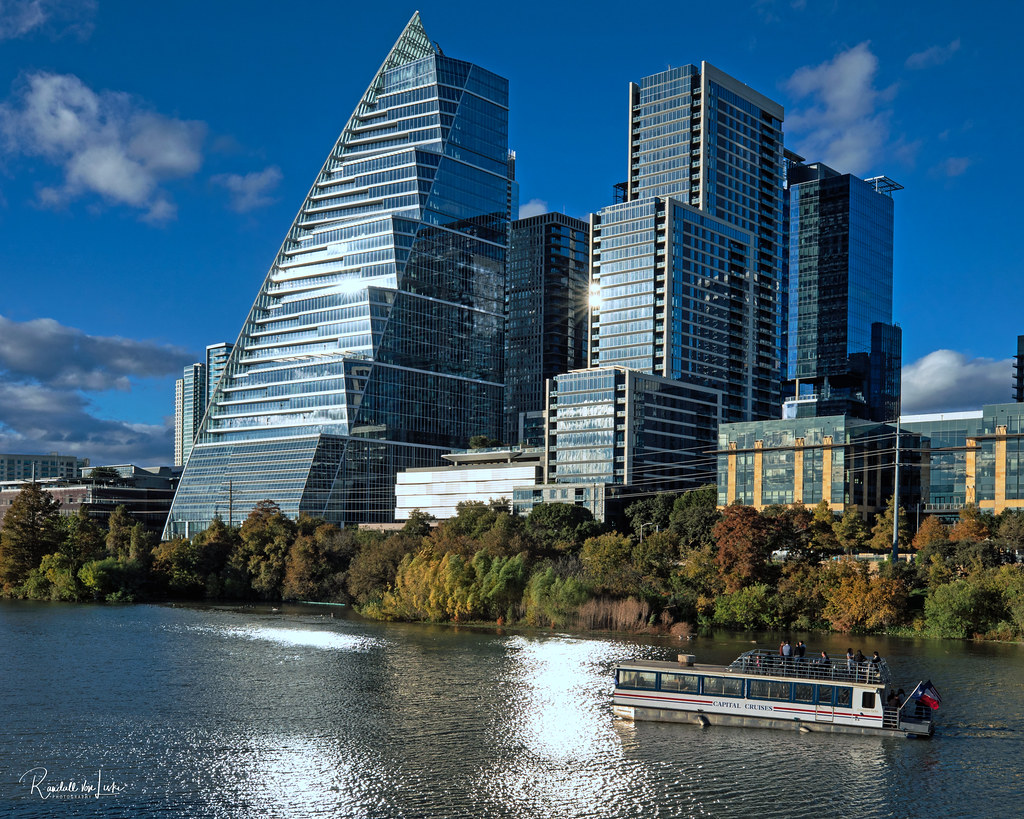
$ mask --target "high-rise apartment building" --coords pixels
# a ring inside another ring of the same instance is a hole
[[[521,414],[543,411],[545,404],[545,385],[548,378],[587,366],[588,306],[589,298],[589,224],[557,212],[519,219],[513,223],[506,294],[506,413],[504,439],[507,443],[521,443],[526,430],[521,422]]]
[[[338,523],[393,521],[395,472],[403,468],[437,465],[443,453],[465,446],[475,433],[499,438],[503,413],[504,283],[512,193],[507,139],[508,81],[472,64],[444,56],[428,37],[415,13],[367,89],[315,180],[257,296],[216,388],[174,501],[164,536],[182,535],[205,527],[216,514],[239,521],[262,499],[273,499],[289,517],[307,513]]]
[[[48,478],[72,479],[78,477],[83,466],[89,466],[89,459],[82,460],[76,457],[50,453],[46,455],[32,454],[16,454],[0,453],[0,481],[38,481]]]
[[[177,380],[175,386],[175,439],[174,466],[182,466],[187,462],[207,404],[207,367],[201,363],[195,363],[184,368],[182,378]]]
[[[783,168],[782,106],[705,62],[662,71],[630,86],[629,174],[623,202],[602,209],[592,220],[592,271],[591,366],[622,366],[722,392],[724,420],[737,421],[778,416],[782,359],[781,336]]]
[[[213,393],[224,371],[234,345],[228,341],[206,346],[206,381],[207,385],[205,403],[209,404]]]
[[[902,187],[885,176],[864,180],[834,170],[821,163],[790,165],[788,172],[789,252],[787,389],[784,415],[791,418],[845,414],[872,421],[891,421],[899,416],[901,360],[901,329],[892,323],[894,211],[892,193]]]
[[[1013,397],[1014,401],[1019,403],[1024,402],[1024,335],[1017,336],[1017,352],[1014,358],[1014,364]]]

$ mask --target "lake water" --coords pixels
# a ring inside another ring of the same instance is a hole
[[[639,656],[673,659],[682,644],[669,638],[625,639],[367,622],[338,609],[335,617],[313,607],[246,609],[151,606],[102,607],[0,602],[0,814],[7,816],[318,817],[595,817],[758,816],[831,817],[1021,816],[1024,809],[1024,646],[804,635],[811,653],[842,654],[848,645],[882,652],[903,688],[930,677],[944,696],[931,741],[735,728],[624,722],[611,717],[611,666],[620,659]],[[721,634],[683,644],[703,662],[727,662],[751,646],[751,636]],[[764,635],[761,647],[778,646],[778,635]]]

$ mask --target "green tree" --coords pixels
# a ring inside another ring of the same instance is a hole
[[[876,522],[872,530],[869,546],[872,551],[883,553],[892,551],[895,497],[891,496],[887,504],[885,512],[876,515]],[[898,537],[898,546],[901,551],[905,551],[909,548],[911,539],[909,524],[905,511],[900,507],[899,514]]]
[[[719,596],[716,601],[714,618],[715,622],[725,627],[750,630],[755,629],[770,629],[779,627],[777,596],[768,584],[756,583],[733,593]]]
[[[1006,605],[1001,591],[988,574],[957,580],[934,588],[925,601],[925,619],[927,631],[934,636],[961,639],[984,633],[1007,616]]]
[[[714,544],[712,532],[715,525],[722,517],[717,508],[717,487],[712,483],[698,489],[682,493],[674,502],[669,521],[670,529],[678,535],[681,549],[685,551],[704,548]]]
[[[79,567],[86,562],[103,556],[105,545],[105,534],[102,527],[90,516],[88,506],[82,505],[75,514],[61,517],[62,539],[60,550],[70,561]]]
[[[252,590],[264,599],[279,599],[286,568],[287,555],[295,536],[296,524],[284,515],[277,504],[270,500],[258,502],[239,530],[241,543],[229,559],[229,565],[236,570],[241,578],[247,579]]]
[[[62,541],[62,528],[60,522],[60,502],[56,500],[37,483],[26,483],[12,501],[5,514],[0,532],[0,582],[8,590],[25,580],[30,572],[39,566],[43,556],[58,551]]]
[[[129,559],[131,551],[132,531],[136,522],[124,505],[118,505],[110,516],[107,523],[106,549],[108,556],[124,561]]]
[[[588,539],[584,544],[580,554],[580,560],[587,578],[595,591],[624,597],[634,593],[638,587],[639,576],[631,560],[633,553],[633,541],[627,536],[613,532]]]
[[[471,437],[469,441],[469,447],[471,450],[492,448],[501,447],[502,445],[501,441],[482,434],[478,434]]]
[[[633,533],[639,538],[643,531],[649,533],[653,530],[667,530],[670,525],[671,515],[678,495],[670,493],[660,493],[646,496],[629,505],[625,512]]]
[[[406,534],[423,537],[429,534],[432,528],[431,524],[435,521],[435,517],[427,513],[422,512],[418,509],[413,509],[410,513],[408,518],[402,529]]]
[[[1004,548],[1012,550],[1019,550],[1024,549],[1024,510],[1016,509],[1007,510],[1000,514],[996,530],[997,539]]]
[[[114,483],[121,480],[121,476],[117,469],[111,466],[100,466],[91,469],[88,477],[95,482],[100,483]]]
[[[300,534],[293,543],[287,557],[282,592],[285,599],[343,601],[348,599],[344,592],[344,575],[356,550],[355,536],[351,530],[342,530],[332,524],[322,523],[310,534]]]
[[[830,507],[828,501],[823,499],[814,508],[812,515],[812,520],[809,526],[809,549],[817,560],[830,555],[838,554],[842,549],[835,532],[836,515]]]
[[[526,531],[536,540],[539,547],[546,552],[575,552],[579,550],[586,539],[601,534],[604,527],[594,520],[592,513],[585,507],[567,503],[542,503],[534,506],[525,519]]]
[[[839,545],[848,555],[858,554],[865,548],[870,536],[870,531],[865,522],[855,508],[848,507],[841,518],[834,523],[833,530]]]

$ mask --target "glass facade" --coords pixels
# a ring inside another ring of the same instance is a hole
[[[711,390],[618,367],[583,370],[557,376],[549,384],[549,457],[546,478],[547,484],[605,484],[624,485],[648,492],[673,491],[695,488],[714,479],[710,453],[714,446],[713,432],[721,417],[721,393]]]
[[[630,173],[625,202],[604,208],[592,221],[592,255],[591,366],[622,366],[722,391],[724,419],[735,421],[777,417],[781,366],[782,198],[782,107],[707,63],[670,69],[631,85]]]
[[[506,409],[504,440],[508,443],[527,443],[520,439],[520,414],[539,412],[545,407],[545,381],[559,374],[587,366],[589,278],[589,224],[560,213],[549,213],[513,222],[506,297]]]
[[[791,166],[788,171],[789,220],[788,229],[788,304],[787,399],[796,399],[796,416],[846,413],[876,421],[896,419],[899,410],[900,330],[892,324],[893,262],[893,201],[890,192],[899,186],[876,185],[847,174],[840,174],[820,163]]]
[[[207,388],[205,400],[205,405],[209,405],[214,391],[224,371],[234,345],[227,342],[222,342],[217,344],[207,346],[206,353]]]
[[[183,377],[176,382],[175,439],[175,466],[181,466],[187,462],[206,407],[207,385],[207,367],[200,362],[184,368]]]
[[[473,65],[442,55],[427,36],[416,13],[383,63],[331,152],[292,225],[226,363],[174,501],[164,536],[183,535],[204,528],[216,514],[241,521],[259,500],[272,499],[290,516],[308,513],[338,523],[393,521],[395,473],[401,469],[436,465],[442,453],[465,446],[472,435],[500,436],[503,404],[504,278],[513,197],[507,141],[508,81]]]

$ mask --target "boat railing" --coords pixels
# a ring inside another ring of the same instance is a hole
[[[844,659],[836,660],[820,658],[794,657],[784,658],[777,653],[764,650],[752,650],[744,653],[728,666],[729,670],[749,675],[768,676],[821,681],[852,682],[868,684],[890,684],[890,674],[884,658],[874,662],[868,661],[859,663]]]

